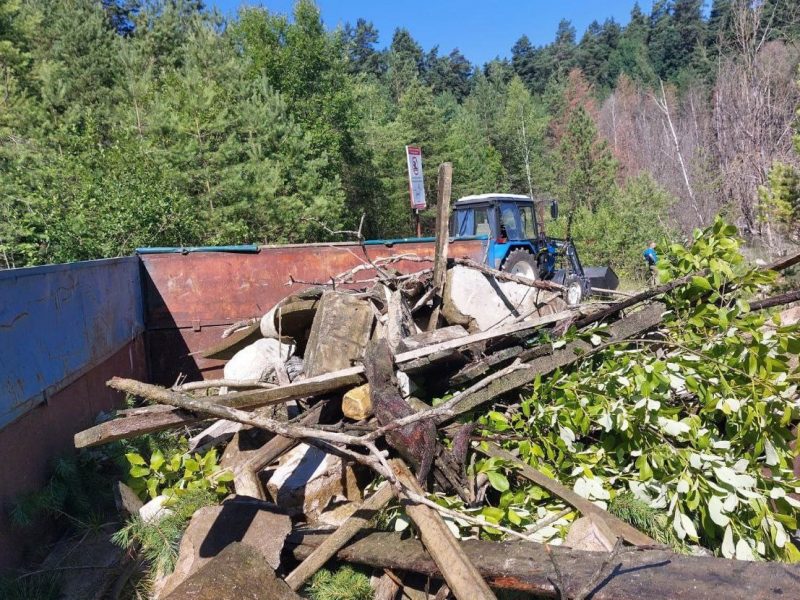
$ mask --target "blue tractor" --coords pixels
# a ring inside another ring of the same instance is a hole
[[[554,200],[548,201],[534,200],[527,196],[494,193],[468,196],[460,199],[454,204],[450,225],[450,233],[453,238],[479,236],[487,236],[489,240],[485,262],[488,266],[532,279],[550,280],[565,286],[565,299],[570,306],[577,305],[592,292],[593,288],[612,290],[618,286],[618,278],[609,267],[583,268],[572,239],[559,239],[546,236],[544,225],[544,215],[548,205],[552,220],[558,217],[558,203]]]

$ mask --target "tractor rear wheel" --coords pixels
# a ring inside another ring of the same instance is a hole
[[[511,251],[507,256],[501,267],[501,270],[512,274],[517,275],[533,280],[538,279],[538,267],[536,259],[529,251],[523,248],[518,248]]]

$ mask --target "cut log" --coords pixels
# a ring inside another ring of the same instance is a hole
[[[462,600],[497,599],[484,580],[475,565],[465,553],[439,513],[428,506],[407,502],[404,506],[407,515],[415,524],[425,547],[457,599]],[[420,495],[425,493],[419,485],[406,465],[398,459],[393,459],[390,464],[397,479],[402,485]],[[405,497],[401,491],[401,500]]]
[[[234,477],[234,488],[239,495],[251,496],[263,500],[267,499],[258,476],[259,472],[297,444],[298,440],[281,436],[275,436],[259,449],[246,455],[243,461],[232,466]],[[308,411],[298,418],[296,422],[306,426],[318,423],[325,403],[320,402],[312,407]]]
[[[286,577],[285,582],[295,591],[300,589],[306,580],[315,573],[348,542],[360,531],[367,526],[377,512],[385,506],[394,495],[390,484],[384,483],[363,505],[320,545],[299,565]]]
[[[342,400],[342,413],[348,418],[358,421],[368,418],[373,415],[369,384],[365,384],[354,388],[345,393]]]
[[[796,596],[800,567],[776,562],[753,562],[679,555],[665,550],[632,548],[623,551],[610,567],[611,573],[593,589],[592,600],[640,600],[644,599],[675,600],[783,600]],[[459,543],[464,552],[493,588],[523,591],[537,597],[558,598],[558,593],[552,582],[556,580],[556,574],[543,544],[468,540]],[[380,532],[370,534],[350,544],[337,553],[338,560],[374,567],[403,570],[431,577],[441,577],[441,572],[423,544],[413,539],[402,539],[401,534]],[[566,591],[573,598],[596,573],[608,554],[551,546],[551,551],[565,577]],[[291,543],[300,544],[292,550],[296,558],[303,559],[326,538],[317,534],[291,538]]]

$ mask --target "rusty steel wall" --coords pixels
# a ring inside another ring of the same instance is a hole
[[[322,282],[365,262],[364,249],[356,244],[314,245],[264,247],[252,254],[215,252],[142,254],[146,335],[151,381],[171,386],[181,372],[191,380],[221,376],[222,362],[190,355],[218,342],[222,331],[231,324],[242,319],[261,316],[285,296],[306,288],[308,284],[286,285],[292,279],[305,282]],[[433,258],[434,244],[430,242],[403,242],[390,245],[370,245],[365,248],[370,259],[407,254],[425,258]],[[450,257],[468,257],[481,261],[485,252],[485,240],[460,240],[450,243]],[[431,262],[415,262],[406,260],[392,264],[392,268],[408,273],[431,267]],[[365,271],[359,277],[375,276]]]

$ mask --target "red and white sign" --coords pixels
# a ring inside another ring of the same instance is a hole
[[[411,205],[413,209],[424,210],[426,205],[422,163],[422,153],[420,148],[413,146],[406,146],[407,159],[409,178],[409,185]]]

